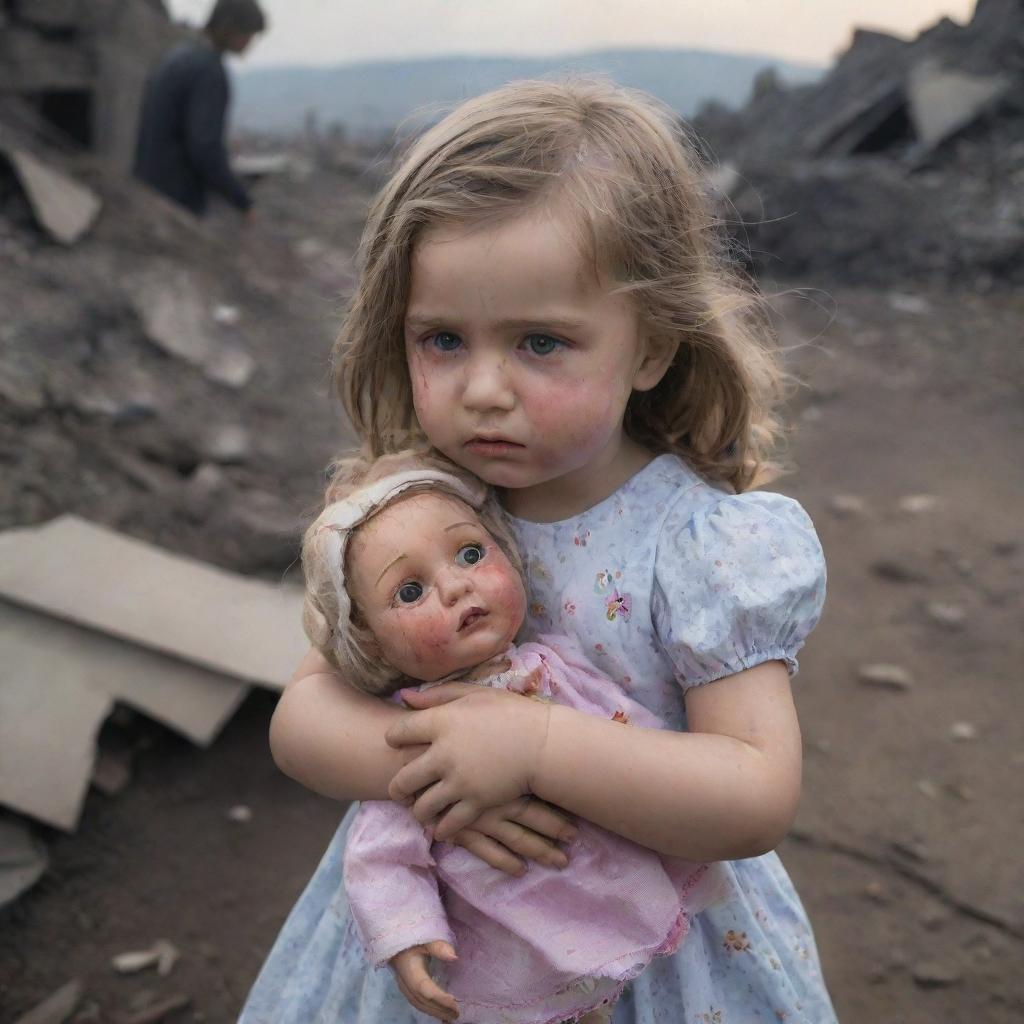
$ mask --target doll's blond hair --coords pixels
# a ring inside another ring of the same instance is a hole
[[[347,621],[339,623],[339,601],[335,581],[338,577],[327,563],[325,548],[318,539],[331,505],[380,480],[413,470],[438,470],[464,483],[466,492],[481,494],[481,501],[472,510],[486,530],[501,548],[517,572],[522,576],[522,563],[514,540],[493,494],[482,482],[435,451],[422,447],[376,457],[366,452],[340,458],[333,463],[325,496],[325,510],[305,532],[302,547],[302,562],[305,579],[303,626],[311,642],[352,686],[374,695],[386,695],[402,685],[405,678],[382,659],[378,644],[353,601]],[[412,495],[426,492],[444,494],[465,505],[465,497],[443,483],[435,481],[416,485],[374,509],[373,516]],[[342,575],[348,578],[348,566]]]
[[[624,422],[629,436],[654,452],[676,452],[704,475],[742,490],[772,474],[771,453],[779,431],[772,410],[778,400],[782,375],[761,298],[751,284],[732,271],[721,226],[713,210],[696,148],[677,116],[649,96],[599,79],[518,82],[465,102],[414,142],[372,205],[360,246],[361,275],[334,349],[334,380],[353,425],[376,455],[390,450],[390,437],[418,431],[402,336],[413,248],[424,229],[441,224],[478,224],[518,214],[547,201],[569,202],[594,265],[633,299],[646,332],[678,342],[675,358],[661,382],[651,391],[632,394]]]

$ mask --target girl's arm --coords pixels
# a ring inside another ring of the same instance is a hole
[[[398,751],[384,742],[387,729],[402,719],[405,713],[399,706],[371,697],[346,684],[318,650],[311,650],[299,665],[278,704],[271,723],[270,740],[273,757],[283,772],[314,791],[338,800],[387,800],[390,780],[417,751]],[[576,832],[565,815],[539,801],[518,793],[494,806],[483,804],[480,817],[446,839],[465,848],[492,866],[515,876],[525,869],[520,857],[562,868],[567,858],[553,843],[572,841]]]
[[[461,696],[454,704],[405,715],[389,730],[389,741],[397,745],[430,743],[430,749],[399,772],[391,786],[392,796],[399,800],[430,786],[414,803],[415,816],[425,822],[454,804],[435,829],[435,838],[443,838],[477,807],[518,786],[662,854],[701,862],[757,856],[774,848],[792,823],[800,790],[801,742],[786,667],[776,660],[688,691],[686,698],[689,733],[627,727],[564,707],[538,703],[492,689],[464,695],[456,683],[407,696],[408,702],[422,708]]]
[[[401,751],[390,748],[383,739],[386,729],[400,719],[403,712],[399,706],[368,695],[346,684],[322,654],[313,648],[302,660],[278,703],[271,722],[270,743],[274,760],[282,771],[310,789],[337,800],[387,800],[389,781],[407,760]]]

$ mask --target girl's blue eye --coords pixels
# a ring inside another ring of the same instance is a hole
[[[478,563],[483,559],[485,552],[483,546],[479,544],[468,544],[460,548],[456,556],[456,563],[463,567],[467,567],[472,566]]]
[[[410,604],[418,600],[423,595],[423,588],[421,584],[417,582],[410,582],[403,584],[398,590],[397,595],[399,602]]]
[[[526,339],[526,345],[533,354],[543,356],[551,354],[564,344],[557,339],[544,334],[531,334]]]
[[[455,351],[462,343],[461,339],[456,335],[450,332],[441,331],[434,334],[431,339],[432,344],[439,350],[445,352]]]

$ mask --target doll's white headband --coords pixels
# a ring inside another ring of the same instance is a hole
[[[338,600],[338,621],[333,625],[340,638],[346,636],[351,610],[351,602],[346,587],[344,563],[348,543],[354,529],[363,523],[410,488],[425,485],[440,485],[478,511],[483,506],[487,491],[482,483],[474,487],[455,476],[439,470],[414,469],[401,472],[376,480],[344,498],[327,506],[319,518],[317,533],[317,544],[326,562]]]

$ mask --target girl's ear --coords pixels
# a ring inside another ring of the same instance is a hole
[[[643,339],[641,359],[634,375],[633,389],[639,391],[649,391],[660,382],[675,358],[679,345],[678,339],[665,335],[648,335]]]

